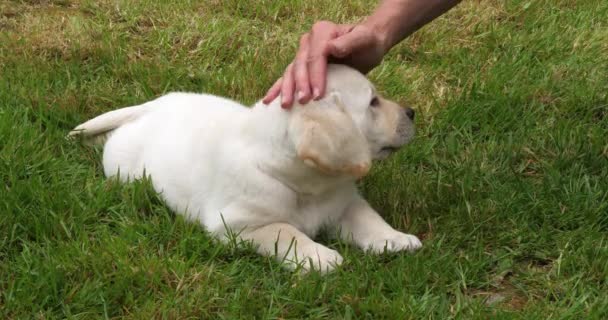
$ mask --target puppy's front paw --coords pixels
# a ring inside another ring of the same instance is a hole
[[[298,259],[298,263],[302,265],[302,269],[306,272],[312,269],[316,270],[322,273],[330,272],[338,266],[342,264],[344,258],[336,251],[319,244],[315,243],[306,246],[300,247],[301,252],[297,252]]]
[[[412,252],[422,247],[422,243],[416,236],[396,231],[387,236],[381,237],[372,241],[367,247],[367,249],[375,253],[383,253],[385,249],[389,252],[405,251],[406,250]]]

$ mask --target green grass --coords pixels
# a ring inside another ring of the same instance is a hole
[[[408,148],[376,167],[361,185],[362,192],[392,225],[423,237],[424,249],[412,255],[371,256],[342,243],[328,243],[346,257],[344,265],[329,276],[293,274],[248,249],[215,243],[202,229],[169,212],[145,181],[124,186],[103,178],[99,151],[63,138],[76,124],[105,111],[146,101],[169,91],[184,90],[227,96],[249,104],[260,98],[293,56],[299,35],[318,19],[354,22],[370,12],[369,1],[284,0],[280,1],[128,1],[25,0],[0,2],[0,319],[91,318],[346,318],[393,319],[416,318],[517,318],[606,319],[608,311],[608,2],[594,0],[468,1],[406,40],[370,76],[382,92],[417,108],[418,137]]]

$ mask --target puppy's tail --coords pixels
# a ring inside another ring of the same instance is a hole
[[[123,108],[105,113],[75,127],[68,135],[68,137],[78,137],[82,138],[89,144],[103,143],[113,130],[140,117],[148,111],[150,107],[145,108],[145,104]]]

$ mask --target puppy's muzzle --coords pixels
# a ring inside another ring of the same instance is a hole
[[[393,141],[388,145],[381,148],[378,154],[378,158],[382,159],[397,151],[404,145],[408,143],[413,137],[415,133],[414,123],[413,120],[415,116],[415,112],[412,108],[406,107],[400,109],[399,118],[398,123]]]
[[[415,132],[414,123],[413,121],[415,117],[415,111],[409,107],[405,107],[401,109],[399,120],[396,132],[396,145],[401,146],[409,142],[413,137]]]
[[[403,108],[403,109],[406,115],[409,119],[413,121],[415,116],[415,112],[412,108],[408,107]]]

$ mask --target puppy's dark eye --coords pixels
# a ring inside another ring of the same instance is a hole
[[[371,101],[370,102],[370,106],[374,107],[378,107],[380,105],[380,101],[379,101],[378,97],[373,97]]]

